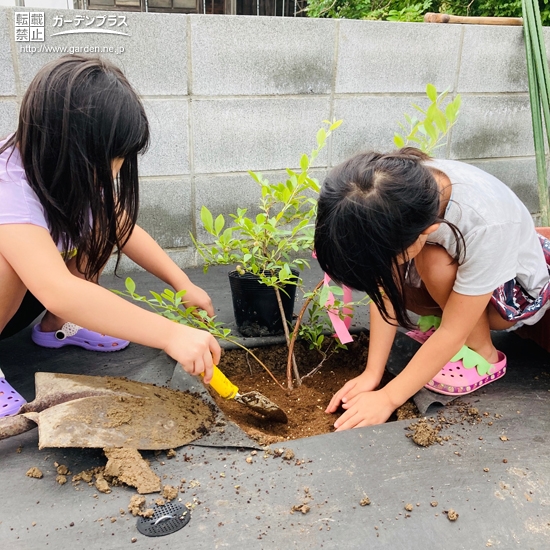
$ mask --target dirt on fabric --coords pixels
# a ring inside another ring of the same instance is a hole
[[[315,350],[309,350],[305,342],[297,342],[295,348],[296,359],[300,373],[303,378],[303,384],[290,392],[286,390],[286,376],[287,348],[284,344],[257,348],[253,351],[269,368],[278,381],[284,385],[284,389],[279,387],[257,361],[243,350],[226,350],[223,354],[219,367],[239,389],[239,394],[257,390],[284,410],[289,420],[286,424],[271,421],[252,411],[244,405],[234,401],[223,399],[211,392],[217,404],[227,417],[238,425],[252,438],[264,445],[327,433],[334,431],[333,423],[345,411],[341,408],[334,414],[326,414],[325,410],[331,398],[346,382],[362,373],[366,364],[368,348],[368,334],[361,333],[354,337],[354,342],[348,345],[348,349],[338,351],[325,360],[320,369],[311,376],[305,376],[316,368],[322,360],[322,356]],[[389,419],[415,418],[419,415],[413,402],[408,402]],[[390,381],[393,377],[387,372],[382,379],[381,387]]]
[[[146,494],[160,491],[161,485],[161,480],[152,470],[149,465],[142,457],[140,453],[136,449],[122,448],[105,448],[104,451],[108,461],[103,474],[115,478],[120,482],[136,488],[140,494]]]

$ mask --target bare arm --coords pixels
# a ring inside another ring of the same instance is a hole
[[[400,375],[390,382],[385,389],[392,403],[397,408],[420,389],[442,369],[445,365],[461,348],[486,309],[492,293],[478,296],[470,296],[462,295],[452,291],[444,310],[440,327],[420,348]]]
[[[208,333],[174,323],[154,313],[145,310],[92,283],[71,274],[46,229],[29,224],[0,224],[0,252],[24,284],[48,310],[62,318],[69,318],[74,322],[89,329],[148,346],[162,349],[182,364],[186,371],[196,374],[206,372],[205,383],[211,379],[212,362],[219,362],[220,348],[215,339]]]
[[[378,383],[381,380],[389,357],[396,333],[397,327],[386,322],[375,304],[371,301],[370,306],[370,332],[369,349],[367,361],[366,370],[370,371],[378,376]],[[391,318],[394,315],[393,308],[389,300],[385,299],[385,306]]]
[[[377,307],[372,301],[370,304],[370,322],[369,349],[366,368],[364,372],[360,375],[347,382],[332,398],[326,410],[327,413],[332,413],[337,410],[341,403],[345,403],[352,399],[361,392],[371,391],[377,388],[381,381],[396,333],[396,326],[391,325],[384,320]],[[393,316],[393,309],[390,302],[386,299],[386,307],[389,314]]]
[[[122,251],[137,264],[147,271],[178,291],[187,290],[185,297],[186,302],[205,310],[211,316],[215,315],[211,300],[207,293],[199,287],[193,284],[188,277],[146,231],[136,225],[128,241]]]
[[[460,349],[485,311],[492,293],[479,296],[464,296],[453,291],[446,303],[440,327],[416,353],[402,373],[380,390],[360,393],[343,405],[346,411],[335,424],[338,430],[371,425],[385,422],[392,412],[420,389],[443,368],[446,364]]]

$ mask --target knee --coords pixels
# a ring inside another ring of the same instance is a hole
[[[421,279],[429,286],[431,284],[454,284],[456,276],[458,265],[442,246],[436,245],[432,245],[426,244],[415,259],[415,264]]]

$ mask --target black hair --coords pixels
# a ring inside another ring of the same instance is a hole
[[[149,142],[149,126],[142,103],[118,66],[100,58],[75,55],[67,55],[48,63],[36,74],[22,100],[17,130],[0,151],[17,146],[28,182],[43,206],[53,240],[61,245],[64,254],[77,247],[77,267],[89,280],[98,274],[116,246],[118,267],[122,248],[128,240],[135,225],[138,213],[139,193],[137,155],[146,150]],[[117,179],[112,178],[112,161],[122,157],[124,161]]]
[[[457,255],[461,255],[459,241],[462,236],[457,228],[440,217],[441,193],[433,172],[426,164],[430,157],[418,149],[407,147],[391,153],[366,152],[355,155],[330,171],[322,186],[319,199],[314,242],[316,254],[321,267],[336,282],[367,293],[379,310],[386,321],[396,321],[402,326],[412,328],[412,323],[405,306],[404,293],[404,274],[398,261],[399,257],[406,259],[406,250],[417,241],[422,232],[435,223],[448,223],[457,241]],[[392,304],[396,318],[390,317],[384,303],[384,294]]]

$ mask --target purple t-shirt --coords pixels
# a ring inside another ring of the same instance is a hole
[[[50,231],[43,208],[36,194],[30,186],[27,180],[18,148],[9,148],[0,155],[0,224],[33,224],[44,228]],[[2,140],[0,147],[6,142]],[[57,249],[61,250],[59,244]]]

